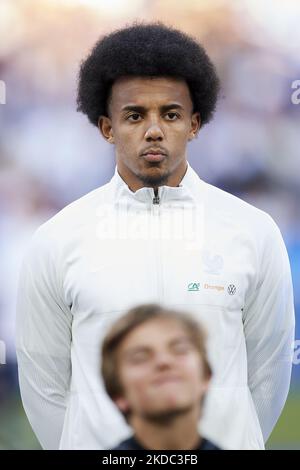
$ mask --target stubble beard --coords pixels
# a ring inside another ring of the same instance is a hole
[[[137,174],[137,177],[142,181],[145,186],[154,187],[162,186],[162,185],[166,184],[168,180],[172,173],[168,170],[164,170],[163,172],[153,172],[152,174],[149,172],[141,173]]]

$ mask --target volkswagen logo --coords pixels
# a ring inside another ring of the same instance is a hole
[[[227,289],[227,290],[229,294],[230,295],[234,295],[236,291],[236,289],[235,285],[231,284],[230,284]]]

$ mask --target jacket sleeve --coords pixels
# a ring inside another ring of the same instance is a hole
[[[58,449],[64,421],[71,373],[71,365],[70,356],[72,315],[69,308],[63,301],[61,293],[61,282],[57,270],[58,260],[54,252],[54,243],[42,226],[34,234],[29,248],[24,258],[19,279],[17,303],[16,338],[16,347],[20,388],[23,405],[30,423],[43,448],[48,449]]]
[[[265,443],[270,435],[282,411],[289,391],[292,363],[292,350],[295,324],[292,281],[288,256],[281,234],[277,226],[268,215],[265,233],[261,225],[260,230],[260,244],[258,280],[254,290],[246,301],[244,311],[244,329],[246,341],[248,368],[248,383],[260,423]]]

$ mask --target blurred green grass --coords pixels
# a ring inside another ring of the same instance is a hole
[[[0,407],[0,450],[9,449],[15,450],[40,449],[40,446],[28,422],[23,409],[20,398],[16,395],[2,403]],[[300,450],[300,389],[290,394],[282,414],[266,446],[267,449],[294,449]]]
[[[266,445],[266,449],[287,449],[300,450],[300,389],[296,390],[290,393],[283,411],[268,441]]]
[[[15,395],[1,403],[0,412],[0,450],[16,450],[39,449],[41,448],[29,424],[22,406],[21,400],[18,395]]]

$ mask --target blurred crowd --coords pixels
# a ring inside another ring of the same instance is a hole
[[[200,131],[198,138],[189,145],[189,162],[203,179],[232,193],[268,212],[280,227],[289,252],[294,283],[296,314],[300,317],[300,106],[292,103],[292,82],[300,78],[299,35],[300,3],[292,0],[277,2],[201,0],[187,0],[182,4],[171,0],[109,1],[0,0],[0,79],[6,84],[6,103],[0,105],[0,338],[6,345],[6,366],[0,366],[0,407],[12,390],[17,390],[14,339],[15,302],[19,268],[26,245],[35,228],[67,204],[110,179],[115,167],[113,147],[104,142],[96,128],[89,124],[85,117],[76,112],[76,83],[79,64],[95,41],[103,34],[137,19],[160,20],[182,29],[196,37],[205,47],[216,65],[222,81],[222,91],[215,119]],[[300,389],[300,365],[294,367],[293,387]],[[299,321],[296,336],[300,340]]]

